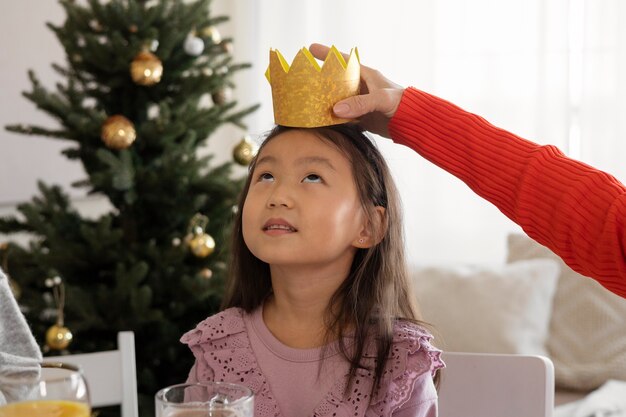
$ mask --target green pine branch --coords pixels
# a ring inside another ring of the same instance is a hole
[[[9,275],[23,288],[20,300],[37,340],[43,345],[45,332],[55,319],[53,299],[44,281],[53,275],[62,277],[66,287],[65,323],[75,335],[69,350],[73,353],[113,349],[118,330],[135,331],[141,416],[153,415],[153,395],[160,387],[184,381],[194,359],[186,347],[177,342],[182,334],[218,309],[224,288],[231,222],[243,179],[233,179],[232,163],[213,165],[212,155],[198,156],[197,152],[220,126],[229,123],[244,127],[244,118],[259,106],[240,107],[234,99],[216,103],[208,98],[234,86],[233,75],[250,65],[234,62],[227,48],[215,41],[205,30],[225,22],[229,17],[210,14],[210,0],[160,0],[148,2],[135,0],[86,1],[59,0],[67,16],[62,24],[47,24],[65,50],[65,63],[52,63],[53,70],[63,79],[50,89],[43,86],[33,70],[29,72],[31,88],[22,94],[57,123],[56,127],[42,127],[27,123],[7,125],[7,131],[71,141],[61,154],[82,164],[86,175],[72,184],[91,194],[105,196],[113,209],[94,218],[79,213],[61,188],[40,183],[38,194],[18,206],[16,215],[0,218],[0,234],[27,233],[33,238],[27,245],[10,244],[7,250]],[[101,125],[111,115],[123,115],[133,123],[137,138],[127,149],[109,150],[101,139]],[[206,258],[196,258],[185,244],[190,219],[198,212],[210,217],[206,232],[215,238],[217,250]],[[130,67],[138,52],[149,49],[164,65],[161,81],[151,86],[138,85],[131,80]],[[202,39],[205,48],[199,56],[189,55],[184,48],[185,39],[192,35]],[[104,410],[100,417],[115,415],[117,410]]]

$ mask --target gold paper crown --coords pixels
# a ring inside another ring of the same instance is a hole
[[[334,104],[341,100],[359,94],[360,78],[360,66],[357,48],[352,48],[347,63],[338,50],[332,46],[321,68],[313,56],[306,48],[302,48],[295,57],[290,67],[278,50],[270,49],[270,61],[269,66],[265,74],[272,88],[272,93],[275,123],[284,126],[309,128],[344,123],[351,119],[336,118],[332,110]]]

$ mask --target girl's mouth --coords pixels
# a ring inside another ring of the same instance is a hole
[[[273,234],[280,234],[297,232],[297,229],[290,224],[290,223],[283,219],[279,218],[274,218],[267,220],[262,229],[262,230],[266,232],[270,232]]]
[[[277,224],[273,224],[263,228],[263,230],[267,231],[274,230],[281,230],[285,231],[294,232],[297,230],[292,227],[287,225]]]

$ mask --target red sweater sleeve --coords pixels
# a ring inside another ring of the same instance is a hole
[[[566,157],[554,146],[540,146],[494,126],[479,116],[465,111],[451,103],[413,88],[407,88],[404,93],[399,108],[389,124],[389,129],[394,142],[408,146],[430,161],[464,181],[475,192],[498,207],[506,216],[521,226],[528,235],[557,254],[575,271],[595,279],[612,292],[626,298],[626,187],[612,176],[585,164]]]

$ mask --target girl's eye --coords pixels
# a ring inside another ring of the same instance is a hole
[[[319,175],[315,174],[308,174],[303,180],[303,182],[314,183],[320,183],[322,182],[322,178]]]
[[[275,180],[274,179],[273,175],[267,172],[263,173],[258,176],[258,181],[263,181],[267,182]]]

